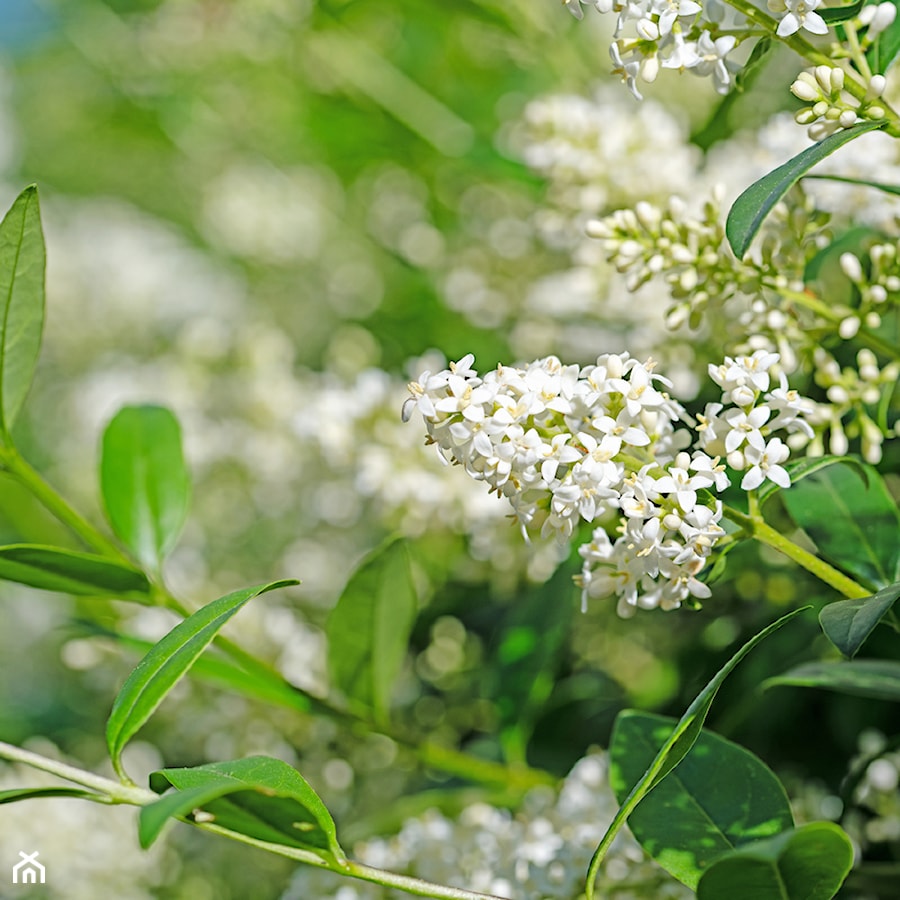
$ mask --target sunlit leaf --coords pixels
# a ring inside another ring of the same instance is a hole
[[[813,146],[806,149],[753,184],[740,195],[731,208],[726,221],[726,236],[733,251],[739,259],[743,257],[766,217],[775,205],[800,177],[840,147],[867,132],[883,127],[885,122],[867,122],[834,133]]]
[[[230,618],[250,599],[272,590],[297,583],[292,580],[283,580],[234,592],[211,602],[181,622],[156,644],[131,673],[116,697],[107,724],[107,745],[115,770],[121,774],[121,752],[131,738],[143,726],[166,696]]]
[[[100,476],[104,504],[113,530],[145,566],[156,569],[165,555],[173,548],[186,518],[189,495],[189,480],[182,453],[180,427],[170,411],[159,406],[132,406],[121,409],[108,425],[103,436]]]
[[[794,825],[786,792],[773,772],[748,750],[704,729],[679,766],[644,799],[628,818],[628,827],[647,852],[667,871],[693,890],[711,861],[743,844],[777,834]],[[676,724],[676,719],[629,710],[619,714],[610,742],[610,783],[622,803],[656,756]]]
[[[815,662],[802,664],[781,675],[766,680],[763,685],[766,689],[775,686],[796,686],[820,688],[853,695],[889,700],[900,701],[900,662],[878,659],[865,659],[832,663],[826,662]]]
[[[20,194],[0,224],[0,432],[8,434],[23,403],[32,381],[40,349],[45,303],[45,264],[46,258],[36,186],[31,185]]]
[[[16,802],[23,800],[64,797],[89,800],[94,802],[109,803],[108,798],[97,793],[79,788],[57,787],[37,787],[33,788],[23,788],[0,791],[0,804]]]
[[[854,467],[863,479],[867,479],[867,470],[855,457],[829,455],[831,456],[807,457],[789,461],[784,466],[791,478],[792,486],[807,477],[838,463]],[[766,480],[758,492],[758,501],[761,505],[777,492],[784,490],[772,481]]]
[[[159,801],[142,808],[139,823],[140,844],[145,848],[151,845],[170,818],[187,816],[202,808],[204,815],[196,820],[213,822],[219,827],[270,843],[283,844],[307,850],[342,861],[344,854],[338,843],[333,819],[317,794],[296,770],[281,760],[258,755],[234,761],[215,763],[196,767],[165,769],[151,774],[151,786],[158,794],[173,786],[175,791],[163,795]]]

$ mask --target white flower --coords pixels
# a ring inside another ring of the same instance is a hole
[[[767,406],[763,405],[754,408],[748,413],[739,408],[730,410],[722,416],[731,430],[725,435],[725,448],[727,454],[737,449],[745,442],[759,449],[765,448],[765,441],[760,430],[769,419],[771,412]]]
[[[767,479],[784,488],[789,488],[791,483],[789,473],[780,465],[789,458],[789,449],[779,438],[775,437],[768,442],[762,450],[749,445],[744,452],[745,463],[749,463],[751,467],[746,472],[741,482],[741,488],[748,491],[756,489]]]
[[[768,8],[775,13],[785,12],[787,13],[782,19],[777,30],[777,36],[782,37],[790,36],[802,28],[812,34],[823,35],[828,33],[828,26],[822,17],[814,11],[820,4],[821,0],[768,0]]]

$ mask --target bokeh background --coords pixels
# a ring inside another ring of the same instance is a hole
[[[48,309],[42,363],[16,438],[32,462],[80,508],[98,522],[96,453],[103,426],[122,403],[153,402],[170,406],[181,420],[194,485],[191,521],[166,573],[176,593],[196,605],[241,586],[293,576],[303,584],[244,609],[230,634],[312,693],[327,691],[322,624],[356,560],[392,532],[413,538],[423,603],[397,699],[398,715],[411,729],[493,759],[509,752],[516,679],[503,648],[511,633],[548,644],[539,664],[549,688],[516,752],[561,776],[592,747],[604,747],[616,712],[626,705],[677,713],[741,640],[801,599],[824,603],[829,595],[775,556],[741,548],[705,610],[618,620],[612,605],[578,612],[575,560],[553,545],[524,544],[504,505],[427,451],[419,423],[399,421],[407,380],[474,351],[479,368],[553,353],[573,363],[622,349],[659,359],[685,401],[697,396],[720,335],[666,331],[666,295],[651,284],[632,296],[582,231],[585,218],[638,201],[703,191],[721,181],[731,195],[805,144],[802,130],[779,118],[757,135],[724,134],[705,159],[689,135],[701,133],[718,100],[703,80],[661,79],[642,106],[609,77],[602,19],[575,23],[557,3],[274,0],[6,0],[0,6],[0,204],[5,209],[26,183],[39,184],[48,250]],[[163,611],[68,598],[4,584],[0,593],[0,737],[104,771],[103,724],[118,685],[137,659],[109,633],[158,638],[175,621]],[[376,816],[393,798],[456,783],[428,770],[388,739],[347,734],[332,722],[265,708],[194,680],[180,686],[130,751],[132,773],[264,752],[297,764],[350,833],[365,836],[398,828],[404,816]],[[133,812],[50,800],[0,808],[0,876],[22,848],[38,847],[51,875],[42,897],[276,898],[291,885],[292,865],[179,828],[149,854],[138,851]],[[813,621],[778,635],[734,675],[713,712],[711,726],[755,750],[788,779],[815,817],[840,815],[839,787],[848,760],[891,716],[884,704],[785,690],[760,698],[753,690],[765,676],[822,652]],[[67,544],[71,539],[12,483],[0,475],[0,539]],[[775,111],[766,92],[734,111],[735,122],[757,125]],[[0,765],[0,785],[38,782],[38,777]],[[898,823],[896,807],[873,817]]]

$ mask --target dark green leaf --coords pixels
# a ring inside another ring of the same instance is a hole
[[[853,847],[848,837],[838,825],[830,822],[815,822],[736,850],[714,863],[702,877],[697,890],[698,900],[830,900],[834,897],[850,870],[853,862]]]
[[[78,788],[56,787],[38,787],[34,788],[23,788],[0,791],[0,804],[10,803],[19,801],[44,798],[65,797],[89,800],[95,802],[108,803],[108,798],[92,791],[88,791]]]
[[[185,673],[228,620],[250,599],[272,590],[297,583],[292,580],[283,580],[234,592],[216,600],[205,606],[180,623],[154,646],[131,673],[117,696],[107,723],[107,745],[115,770],[121,774],[121,753],[128,741],[145,723],[172,688]]]
[[[704,870],[718,857],[744,844],[780,833],[794,825],[786,792],[773,772],[748,750],[704,729],[678,768],[645,798],[628,819],[629,829],[652,858],[676,878],[694,890]],[[610,743],[610,782],[620,803],[624,800],[654,759],[677,723],[672,718],[626,710],[618,716]]]
[[[146,601],[150,586],[146,576],[141,572],[94,555],[47,546],[20,544],[0,547],[0,578],[38,588],[77,595],[94,596],[98,595],[125,596],[138,595],[138,599]]]
[[[256,756],[234,761],[210,764],[197,767],[165,769],[151,774],[151,787],[159,794],[170,786],[177,789],[141,810],[139,828],[140,844],[146,848],[156,839],[169,818],[186,816],[201,808],[205,814],[196,821],[212,821],[219,827],[271,843],[286,845],[308,850],[322,856],[343,860],[344,854],[338,843],[333,819],[317,794],[295,769],[278,759]]]
[[[836,663],[820,662],[802,664],[781,675],[765,680],[764,688],[786,685],[821,688],[848,694],[888,700],[900,700],[900,662],[876,659],[864,659]]]
[[[847,21],[857,16],[859,12],[865,4],[866,0],[855,0],[855,2],[843,6],[827,8],[823,8],[817,10],[825,22],[832,25]]]
[[[0,224],[0,431],[8,434],[23,403],[32,381],[40,347],[45,305],[45,251],[36,186],[31,185],[20,194]]]
[[[886,72],[900,52],[900,15],[899,13],[892,23],[882,33],[878,35],[872,47],[867,51],[866,56],[867,61],[873,74],[882,74]],[[900,12],[900,0],[893,0],[894,4]]]
[[[788,512],[796,524],[805,530],[825,558],[861,581],[873,591],[897,582],[900,560],[900,514],[880,475],[871,467],[863,467],[867,485],[856,469],[843,465],[835,465],[810,476],[781,495]]]
[[[175,544],[187,514],[189,494],[189,480],[182,453],[180,429],[177,421],[169,410],[157,406],[135,406],[121,409],[108,425],[103,437],[100,474],[101,488],[106,511],[114,531],[145,566],[155,569]]]
[[[593,857],[588,873],[586,885],[587,900],[591,900],[597,871],[607,850],[618,832],[644,797],[672,771],[684,758],[699,737],[703,724],[719,688],[729,674],[754,647],[793,618],[810,608],[803,607],[780,618],[744,644],[716,674],[692,702],[642,776],[636,783],[622,804]]]
[[[395,539],[386,543],[369,555],[352,575],[326,625],[328,644],[328,666],[335,686],[349,698],[371,710],[379,721],[386,720],[392,687],[405,657],[410,633],[417,611],[417,597],[411,574],[408,550],[404,541]]]
[[[825,634],[844,656],[852,658],[894,603],[900,594],[900,582],[880,591],[872,596],[860,599],[850,599],[832,602],[820,610],[819,620]]]
[[[884,126],[885,122],[867,122],[832,134],[813,146],[803,151],[753,184],[740,195],[731,208],[726,223],[726,236],[733,251],[739,259],[744,256],[763,221],[774,206],[795,183],[803,175],[829,155],[845,144],[867,132]]]
[[[900,194],[900,186],[896,185],[892,185],[880,182],[840,175],[824,174],[805,175],[804,177],[811,179],[827,180],[844,183],[871,187],[886,193],[897,195]]]
[[[867,472],[863,464],[853,457],[831,455],[819,457],[805,457],[787,462],[784,467],[790,476],[792,485],[817,472],[828,467],[839,463],[854,467],[863,479],[867,478]],[[768,479],[760,488],[758,492],[758,501],[761,505],[774,494],[783,489]]]

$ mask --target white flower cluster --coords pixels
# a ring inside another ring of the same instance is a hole
[[[662,389],[669,382],[653,372],[653,362],[642,363],[625,353],[601,355],[590,367],[565,366],[555,357],[543,358],[523,368],[501,366],[481,378],[472,367],[475,358],[470,354],[438,374],[424,373],[411,387],[404,415],[408,419],[414,405],[421,412],[428,432],[427,442],[435,444],[444,460],[463,466],[469,475],[509,500],[525,534],[529,528],[567,540],[580,522],[600,523],[580,553],[586,559],[580,579],[583,600],[617,595],[620,614],[627,615],[637,607],[675,609],[690,598],[708,598],[709,588],[697,579],[718,539],[724,536],[721,502],[698,499],[698,491],[724,489],[731,483],[719,458],[726,455],[735,470],[747,470],[741,486],[750,491],[767,478],[784,487],[791,483],[782,464],[790,452],[780,438],[765,439],[778,428],[812,434],[801,417],[811,406],[787,387],[786,379],[759,402],[779,355],[762,351],[709,368],[712,379],[723,388],[723,403],[709,405],[699,424],[697,446],[691,455],[684,450],[691,442],[690,431],[677,425],[689,422],[684,409]],[[621,535],[613,544],[603,524],[618,514]]]
[[[578,761],[558,794],[546,788],[532,790],[517,814],[482,803],[470,805],[453,821],[434,809],[406,821],[398,834],[357,844],[352,854],[366,864],[393,871],[400,871],[437,883],[458,886],[516,900],[568,900],[581,894],[590,858],[617,810],[617,804],[608,784],[606,755],[595,754]],[[665,875],[644,853],[629,834],[620,831],[605,860],[597,881],[597,896],[628,900],[651,897],[666,900],[693,896],[687,888]],[[399,900],[409,895],[373,884],[354,883],[330,873],[302,867],[280,900]]]

